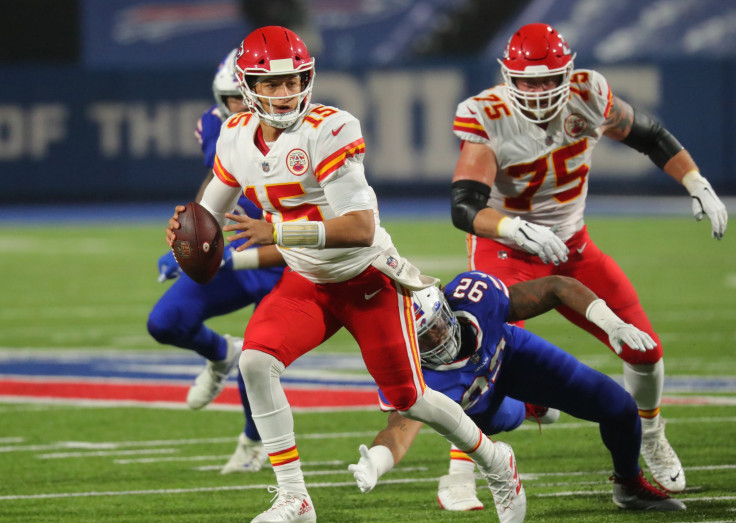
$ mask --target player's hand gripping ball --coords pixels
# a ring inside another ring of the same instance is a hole
[[[224,248],[224,241],[222,231],[217,221],[207,209],[195,202],[189,202],[183,212],[179,213],[178,220],[181,227],[176,231],[176,239],[173,244],[173,253],[180,267],[191,279],[200,284],[205,284],[211,281],[220,266]]]

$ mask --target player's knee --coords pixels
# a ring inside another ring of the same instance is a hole
[[[240,372],[247,389],[266,385],[273,379],[278,379],[285,369],[283,363],[273,356],[259,350],[246,348],[240,355],[239,366]]]
[[[602,389],[599,394],[601,409],[608,421],[622,425],[626,425],[627,421],[631,423],[638,419],[638,407],[633,397],[620,386],[611,380]]]
[[[167,310],[165,311],[155,307],[149,315],[147,323],[147,329],[150,335],[158,342],[162,344],[175,345],[182,339],[183,331],[179,315],[174,311]]]
[[[657,345],[654,349],[643,352],[630,349],[628,347],[624,347],[621,357],[627,363],[634,365],[653,365],[662,359],[663,352],[658,341],[657,340]]]
[[[415,406],[418,401],[416,390],[412,387],[391,387],[386,389],[382,389],[386,398],[392,406],[394,406],[400,414],[410,417],[408,414],[409,410]]]

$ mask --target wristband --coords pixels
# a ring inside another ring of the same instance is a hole
[[[702,187],[707,181],[698,171],[694,170],[685,174],[681,181],[682,185],[686,188],[689,193],[691,194],[696,190]]]
[[[598,298],[589,304],[586,310],[585,316],[590,321],[610,335],[608,327],[618,324],[623,323],[613,311],[608,307],[603,299]]]
[[[276,245],[289,248],[298,247],[305,247],[319,249],[324,249],[325,243],[325,232],[324,223],[320,221],[302,221],[285,223],[281,222],[274,224],[274,239]]]
[[[391,450],[387,447],[383,445],[377,445],[370,448],[369,451],[371,461],[375,467],[377,472],[377,478],[380,478],[385,473],[391,470],[394,465],[394,457]]]
[[[258,249],[254,248],[250,248],[243,251],[232,251],[232,258],[233,270],[254,269],[259,268],[259,260]]]
[[[512,218],[505,216],[498,222],[497,229],[497,233],[500,238],[514,239],[513,237],[515,233],[518,229],[518,223],[522,220],[518,217]]]

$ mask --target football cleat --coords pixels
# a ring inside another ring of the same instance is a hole
[[[438,489],[438,501],[441,508],[450,511],[461,511],[482,510],[484,506],[477,497],[475,475],[471,472],[457,473],[445,475],[440,478]]]
[[[552,424],[558,421],[561,412],[557,409],[540,406],[528,403],[525,403],[526,414],[525,415],[525,421],[537,422],[540,425]]]
[[[260,470],[266,462],[268,455],[262,442],[249,439],[242,431],[238,439],[238,443],[235,451],[229,460],[221,470],[220,474],[227,474],[239,472],[255,472]]]
[[[227,341],[227,354],[225,360],[213,361],[208,361],[206,367],[196,378],[193,386],[189,389],[187,397],[187,403],[190,409],[198,410],[204,407],[213,401],[222,391],[232,370],[237,367],[242,349],[243,339],[225,335],[224,336]]]
[[[310,498],[308,494],[288,494],[283,488],[277,487],[268,487],[268,491],[275,494],[272,507],[252,519],[251,523],[284,522],[316,522],[317,520],[315,511]]]
[[[682,502],[669,496],[652,485],[645,479],[641,470],[638,476],[628,479],[623,479],[613,475],[610,479],[614,480],[613,497],[613,502],[620,508],[634,510],[669,511],[686,510],[686,505]]]
[[[641,455],[650,471],[654,480],[659,486],[667,491],[675,493],[684,491],[686,484],[685,474],[680,461],[665,436],[665,422],[659,415],[651,428],[647,427],[642,422],[642,434]]]
[[[498,516],[501,523],[520,523],[524,521],[526,510],[526,495],[517,470],[514,452],[508,444],[501,442],[494,442],[495,454],[492,467],[488,469],[479,466],[480,472],[488,484],[493,496]]]

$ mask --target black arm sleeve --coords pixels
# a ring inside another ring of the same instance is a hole
[[[461,180],[453,183],[451,187],[452,199],[451,215],[454,226],[464,231],[474,234],[473,223],[475,217],[478,212],[486,207],[492,189],[487,185],[480,182],[469,180]]]
[[[648,156],[661,170],[667,162],[680,151],[684,148],[673,135],[658,122],[654,120],[644,113],[634,109],[634,115],[632,127],[628,136],[620,142]]]

